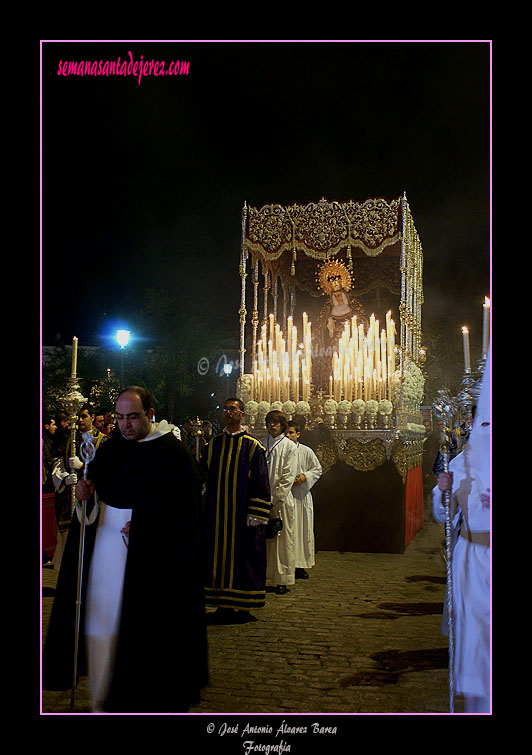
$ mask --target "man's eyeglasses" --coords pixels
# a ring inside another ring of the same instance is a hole
[[[136,421],[140,419],[147,414],[144,412],[140,414],[138,413],[132,413],[124,415],[118,414],[116,414],[116,419],[119,421],[129,420],[132,421]]]
[[[224,406],[223,412],[226,413],[233,413],[241,411],[238,407],[233,407],[225,408]]]

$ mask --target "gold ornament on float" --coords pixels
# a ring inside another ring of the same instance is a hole
[[[323,292],[329,295],[340,290],[348,291],[353,286],[353,277],[346,265],[342,262],[336,259],[329,259],[321,265],[316,275],[318,286]]]

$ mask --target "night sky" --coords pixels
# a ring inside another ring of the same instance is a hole
[[[48,346],[60,335],[65,344],[78,335],[81,345],[97,344],[104,331],[120,320],[142,337],[138,312],[146,288],[153,286],[174,292],[195,291],[216,320],[233,329],[237,341],[240,286],[238,269],[242,205],[313,203],[323,197],[342,202],[380,196],[391,199],[406,193],[424,251],[424,320],[441,320],[461,349],[461,325],[470,326],[472,349],[480,342],[483,298],[490,293],[490,42],[170,42],[46,42],[42,44],[42,340]],[[129,60],[128,50],[135,60],[189,61],[189,75],[136,78],[132,76],[58,76],[60,61]]]

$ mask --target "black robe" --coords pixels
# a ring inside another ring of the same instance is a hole
[[[207,491],[205,503],[205,592],[207,605],[223,608],[239,608],[245,610],[264,607],[266,597],[266,542],[265,529],[271,507],[270,487],[264,448],[259,441],[243,431],[231,436],[224,432],[213,438],[205,449],[201,460],[202,468],[207,478]],[[247,526],[247,516],[254,517],[263,523],[256,526]]]
[[[88,470],[88,477],[95,483],[98,496],[109,506],[132,509],[128,554],[124,579],[119,636],[115,665],[105,711],[111,712],[136,713],[186,712],[190,705],[199,701],[201,688],[208,682],[207,645],[202,576],[203,548],[201,502],[201,473],[190,453],[171,432],[158,438],[139,443],[126,440],[120,435],[111,437],[98,451]],[[77,569],[80,527],[76,516],[66,542],[43,658],[43,685],[45,689],[67,689],[72,685]],[[84,612],[88,577],[97,524],[86,527],[78,670],[80,675],[87,673],[84,646]]]

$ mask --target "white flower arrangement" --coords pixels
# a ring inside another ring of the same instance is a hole
[[[238,378],[237,383],[239,390],[239,394],[244,403],[251,399],[252,392],[251,388],[252,384],[252,374],[244,374],[243,376]]]
[[[324,410],[325,414],[332,415],[336,414],[338,407],[338,403],[333,399],[327,399],[324,405]]]
[[[293,416],[296,410],[296,403],[290,400],[286,400],[282,406],[282,412],[289,416]]]
[[[281,401],[273,401],[271,405],[271,410],[280,411],[282,411],[283,405]]]
[[[401,391],[401,375],[400,370],[396,370],[392,376],[392,397],[394,405],[398,405],[400,401]]]
[[[346,415],[350,414],[351,410],[351,402],[345,399],[338,404],[338,413],[342,415]]]
[[[407,430],[413,432],[417,434],[425,434],[425,427],[426,426],[415,423],[407,423]]]
[[[402,401],[407,404],[418,405],[422,402],[424,391],[424,386],[425,380],[421,370],[415,363],[411,362],[405,370],[402,385]],[[394,399],[397,403],[399,401],[401,385],[400,378],[400,373],[397,371],[394,375]]]
[[[245,413],[250,416],[255,416],[257,413],[258,407],[258,403],[253,400],[249,400],[245,405]]]
[[[270,406],[269,402],[265,401],[260,401],[257,408],[257,413],[261,415],[265,415],[269,412],[270,408]]]
[[[370,415],[373,415],[377,413],[379,404],[376,400],[370,399],[366,402],[366,413]]]
[[[299,401],[296,406],[296,413],[304,416],[309,414],[310,412],[310,406],[308,402],[304,401]]]
[[[352,412],[356,415],[363,415],[365,410],[365,404],[364,400],[360,399],[356,399],[356,400],[352,402]]]
[[[389,400],[383,399],[379,402],[379,408],[378,410],[380,415],[389,415],[392,413],[393,409],[393,405]]]

